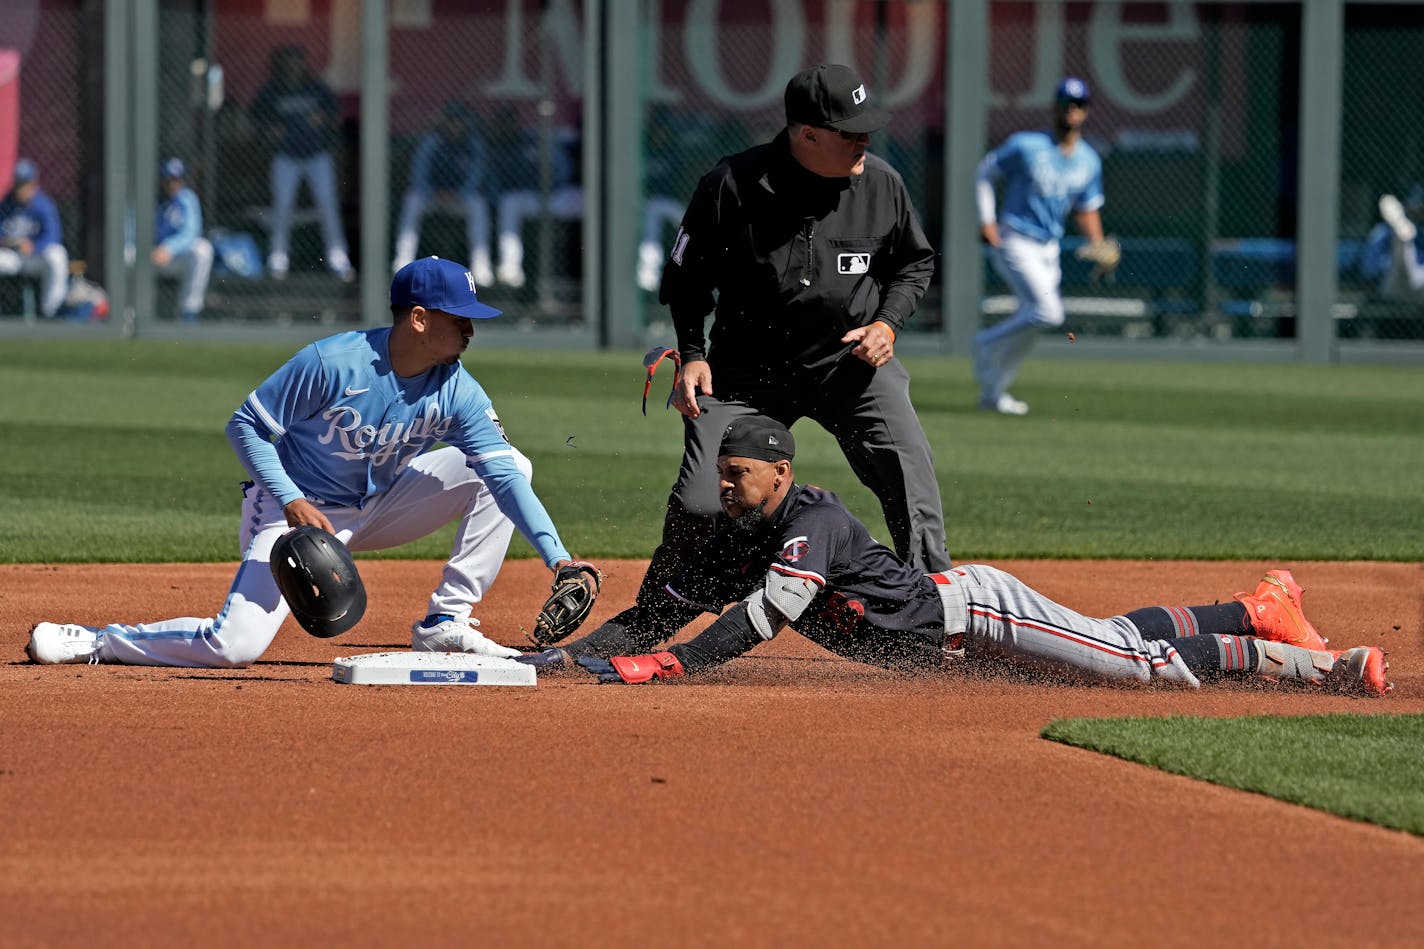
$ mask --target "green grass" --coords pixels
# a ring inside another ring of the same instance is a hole
[[[1174,717],[1154,719],[1082,719],[1054,721],[1041,732],[1045,738],[1149,765],[1161,770],[1272,797],[1418,835],[1424,835],[1424,759],[1418,752],[1424,745],[1424,715],[1350,714],[1325,716],[1218,718]]]
[[[1026,419],[977,413],[966,359],[908,358],[915,400],[935,451],[953,557],[961,561],[1025,556],[1309,560],[1338,559],[1417,560],[1424,535],[1424,374],[1415,367],[1311,366],[1031,360],[1014,392],[1034,406]],[[245,476],[221,431],[234,407],[291,354],[291,346],[5,341],[0,356],[0,562],[234,560],[237,483]],[[646,419],[639,412],[642,372],[637,353],[481,350],[477,342],[465,363],[492,396],[511,437],[535,462],[535,485],[571,550],[589,557],[646,557],[657,543],[663,506],[680,457],[680,417],[661,408],[669,377],[660,373]],[[798,477],[836,490],[880,537],[886,537],[877,502],[853,477],[833,441],[811,422],[798,424]],[[450,529],[382,556],[442,558],[449,551]],[[531,555],[518,537],[512,555]]]

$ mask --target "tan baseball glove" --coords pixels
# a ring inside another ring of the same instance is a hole
[[[551,594],[540,610],[529,638],[537,646],[541,648],[554,644],[572,634],[589,615],[601,589],[602,573],[592,563],[576,561],[557,568]]]
[[[1094,268],[1089,280],[1096,281],[1112,275],[1121,261],[1122,252],[1120,243],[1116,239],[1108,237],[1102,240],[1088,243],[1081,246],[1075,251],[1075,257],[1094,264]]]

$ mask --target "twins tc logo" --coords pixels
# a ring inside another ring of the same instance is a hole
[[[843,253],[838,255],[838,273],[845,275],[859,275],[868,273],[870,266],[871,255],[867,253]]]
[[[805,556],[810,552],[809,538],[804,535],[787,540],[780,554],[780,559],[788,563],[793,563]]]

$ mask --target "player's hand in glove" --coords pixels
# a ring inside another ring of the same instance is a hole
[[[686,675],[686,671],[676,656],[668,651],[654,654],[638,656],[619,656],[608,659],[584,657],[577,660],[578,664],[597,676],[601,684],[642,684],[657,680],[682,678]]]
[[[573,561],[557,565],[551,594],[540,610],[529,638],[536,646],[545,647],[564,639],[575,631],[589,615],[601,589],[602,574],[591,562]]]
[[[1121,246],[1117,240],[1111,237],[1081,245],[1075,252],[1075,258],[1094,264],[1094,268],[1090,275],[1090,280],[1094,282],[1112,274],[1121,262]]]
[[[538,672],[560,672],[570,669],[570,657],[566,651],[558,647],[551,647],[541,651],[526,653],[515,657],[514,661],[533,666]]]

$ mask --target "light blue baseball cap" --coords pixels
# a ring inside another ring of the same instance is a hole
[[[13,184],[18,185],[26,184],[37,179],[39,175],[38,165],[30,158],[19,158],[16,163],[13,172]]]
[[[414,260],[400,269],[393,278],[390,293],[391,307],[421,307],[471,319],[487,319],[500,315],[501,311],[477,301],[475,281],[470,271],[458,263],[434,256]]]
[[[171,179],[182,179],[186,178],[186,167],[182,159],[175,156],[163,160],[160,165],[160,173],[161,177]]]

